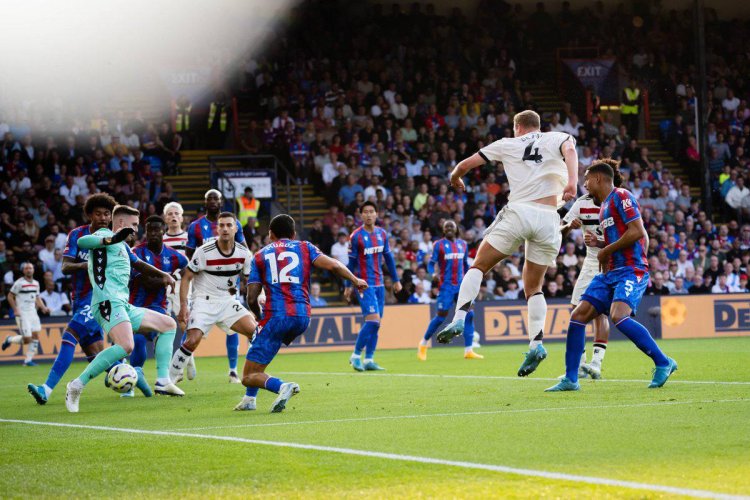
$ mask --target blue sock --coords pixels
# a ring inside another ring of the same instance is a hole
[[[586,325],[582,323],[571,320],[568,327],[566,345],[565,361],[566,365],[566,377],[573,382],[578,382],[578,371],[581,357],[585,347],[585,331]]]
[[[238,359],[239,337],[238,333],[234,333],[226,336],[226,340],[227,356],[230,370],[236,371],[237,367]]]
[[[430,340],[432,336],[436,333],[439,327],[441,326],[445,319],[445,317],[435,316],[430,322],[426,331],[423,338],[426,341]]]
[[[474,327],[474,311],[470,310],[467,314],[465,318],[465,323],[463,335],[465,348],[469,348],[473,345]]]
[[[371,360],[374,356],[376,350],[379,334],[378,336],[378,332],[380,327],[380,322],[366,322],[372,324],[370,335],[368,339],[367,339],[365,359]]]
[[[643,352],[652,359],[657,367],[668,366],[669,360],[660,349],[645,327],[630,317],[626,317],[616,324],[619,330],[624,334]]]
[[[73,361],[75,350],[78,343],[74,336],[67,331],[63,333],[60,349],[45,383],[45,385],[51,389],[54,389]]]
[[[147,356],[147,352],[146,345],[147,341],[144,335],[140,334],[134,334],[134,346],[133,350],[130,355],[130,364],[134,367],[143,367],[145,363]]]
[[[246,396],[252,397],[256,397],[259,391],[259,388],[255,387],[246,387]]]
[[[265,389],[274,393],[278,393],[283,383],[283,381],[277,378],[273,377],[269,377],[265,383]],[[256,391],[257,394],[257,388]]]
[[[368,341],[375,324],[375,328],[379,323],[370,321],[365,321],[360,330],[356,340],[354,352],[355,355],[361,355],[362,350],[368,345]]]

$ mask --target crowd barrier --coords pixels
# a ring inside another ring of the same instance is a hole
[[[635,318],[646,326],[656,338],[676,339],[685,338],[709,338],[750,335],[750,294],[644,297]],[[313,308],[310,326],[307,331],[288,347],[283,348],[282,352],[348,351],[352,349],[363,320],[358,307]],[[528,341],[526,306],[525,301],[490,301],[477,303],[475,307],[475,324],[483,345]],[[435,310],[435,305],[396,305],[386,307],[379,336],[379,349],[415,348]],[[56,357],[67,317],[43,318],[39,350],[35,361],[50,361]],[[560,341],[565,339],[571,308],[567,300],[550,300],[545,331],[545,341]],[[203,340],[197,352],[196,356],[222,356],[226,353],[224,333],[215,327],[208,337]],[[0,363],[20,363],[23,359],[23,348],[13,344],[8,350],[0,352]],[[2,320],[0,324],[0,339],[17,333],[14,321]],[[246,352],[248,340],[241,336],[240,353]],[[613,327],[611,339],[625,338]],[[83,358],[82,352],[77,347],[76,358]],[[174,343],[179,344],[181,336],[178,332]],[[590,326],[586,334],[592,336]]]

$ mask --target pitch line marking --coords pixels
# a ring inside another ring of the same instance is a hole
[[[504,376],[480,375],[451,375],[431,374],[409,373],[379,373],[373,376],[382,377],[402,377],[425,378],[466,379],[509,380],[522,380],[553,381],[558,382],[559,378],[539,378]],[[321,376],[325,375],[338,376],[363,376],[355,372],[333,372],[311,371],[280,371],[276,373],[291,375],[306,375]],[[708,381],[674,380],[670,379],[668,384],[700,384],[704,385],[708,384],[713,385],[750,385],[750,381]],[[600,379],[593,382],[596,383],[650,383],[652,380],[640,379]]]
[[[576,407],[563,407],[497,410],[474,411],[470,412],[440,413],[404,415],[388,415],[384,416],[313,420],[230,425],[226,426],[212,426],[172,429],[176,431],[188,431],[222,429],[264,427],[289,426],[315,424],[357,422],[368,421],[429,418],[436,417],[447,417],[523,413],[554,411],[587,410],[629,408],[702,404],[750,402],[750,399],[728,399],[726,400],[712,400],[641,403],[614,405],[580,406]]]
[[[231,442],[334,453],[346,455],[443,466],[456,467],[547,479],[641,490],[656,491],[665,493],[703,498],[730,499],[750,499],[750,497],[712,491],[630,481],[520,468],[499,465],[450,460],[420,456],[399,454],[357,449],[290,442],[262,440],[237,437],[167,431],[149,430],[39,421],[8,419],[0,419],[0,422],[30,425],[60,427],[157,436],[178,437]]]

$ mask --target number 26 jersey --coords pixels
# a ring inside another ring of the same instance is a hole
[[[562,205],[562,193],[568,181],[567,169],[562,152],[562,146],[568,140],[575,146],[575,139],[569,134],[558,132],[531,132],[519,137],[500,139],[479,150],[479,154],[486,162],[502,162],[509,184],[510,191],[509,202],[527,202],[551,196],[558,196],[558,205]]]
[[[313,262],[322,255],[319,249],[314,245],[306,241],[282,239],[272,243],[257,252],[253,259],[248,284],[256,283],[261,284],[266,295],[266,300],[263,313],[264,319],[273,316],[310,316],[309,292],[311,271],[313,266]]]
[[[193,282],[193,289],[192,300],[218,299],[234,299],[234,293],[229,291],[237,288],[237,281],[241,273],[245,276],[249,275],[253,254],[243,243],[233,242],[234,248],[229,254],[225,254],[218,248],[217,239],[198,247],[189,262],[188,267],[195,275]]]

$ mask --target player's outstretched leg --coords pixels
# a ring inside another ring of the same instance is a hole
[[[427,351],[430,341],[432,337],[445,320],[445,316],[442,316],[438,314],[431,320],[423,337],[419,344],[417,356],[422,361],[426,361],[427,357]]]
[[[139,328],[148,331],[155,331],[159,332],[155,342],[154,351],[154,355],[156,364],[157,376],[154,392],[159,395],[176,396],[184,396],[185,393],[179,388],[175,384],[170,376],[172,365],[170,362],[174,340],[176,333],[176,323],[174,319],[169,316],[150,310],[139,308],[139,312],[143,313],[143,318]]]
[[[37,366],[33,359],[38,350],[39,342],[38,337],[38,333],[34,332],[34,336],[28,344],[27,350],[24,363],[24,366]]]
[[[86,384],[91,380],[106,370],[116,362],[125,357],[132,351],[133,343],[132,328],[130,322],[126,321],[113,326],[109,333],[110,337],[115,343],[115,344],[99,353],[96,357],[77,378],[67,384],[66,401],[66,408],[71,412],[78,412],[80,396]]]
[[[240,384],[241,382],[237,371],[239,340],[239,334],[229,331],[227,334],[226,338],[227,360],[228,358],[229,371],[228,375],[229,379],[229,383],[233,383]]]
[[[465,319],[465,327],[463,332],[465,349],[464,356],[465,359],[483,359],[483,356],[473,351],[474,325],[474,311],[472,310],[467,315]]]
[[[672,373],[677,370],[677,363],[662,352],[646,328],[629,316],[621,317],[617,315],[612,315],[613,321],[620,331],[628,337],[637,347],[654,361],[655,367],[652,381],[648,387],[651,388],[657,388],[661,387],[665,384]]]
[[[66,329],[62,336],[62,340],[59,351],[46,380],[44,384],[38,386],[33,384],[27,384],[27,391],[32,395],[38,404],[42,405],[46,403],[52,392],[60,380],[72,363],[74,357],[75,349],[78,344],[76,337]]]

